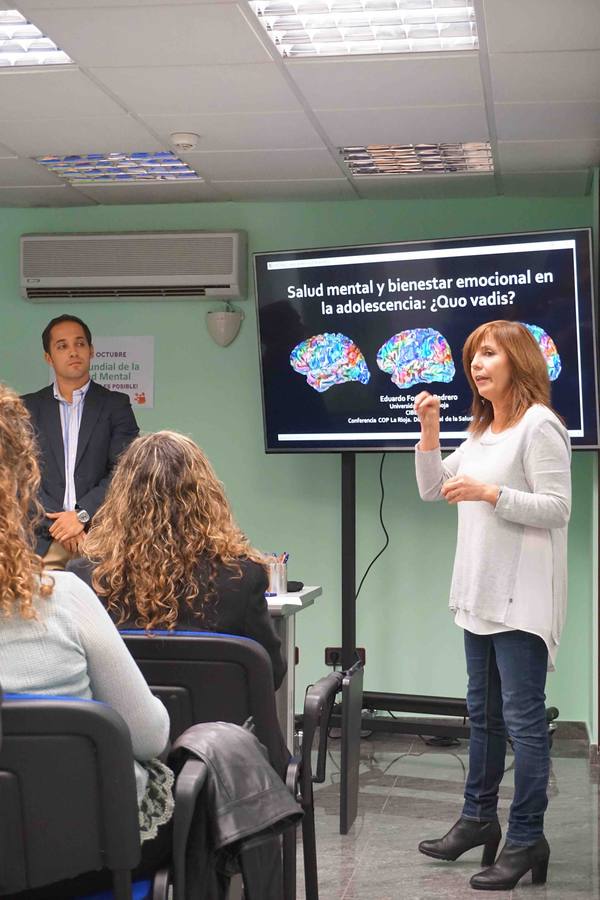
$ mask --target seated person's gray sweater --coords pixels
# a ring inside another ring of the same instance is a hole
[[[122,716],[130,730],[135,759],[144,762],[159,755],[167,744],[169,733],[169,718],[165,707],[152,694],[104,608],[92,590],[73,574],[64,572],[53,572],[54,590],[51,597],[34,601],[38,619],[24,619],[16,615],[0,618],[0,683],[6,693],[34,693],[54,695],[66,695],[106,702]],[[135,764],[138,800],[144,795],[148,775],[142,766]]]

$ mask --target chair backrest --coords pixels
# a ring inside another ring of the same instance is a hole
[[[266,650],[256,641],[242,637],[209,633],[155,633],[149,635],[124,629],[122,635],[153,693],[160,697],[170,713],[172,741],[191,725],[202,722],[225,721],[241,725],[252,715],[256,736],[267,749],[271,764],[283,777],[290,755],[285,745],[277,717],[271,662]]]
[[[95,869],[130,870],[139,862],[140,848],[136,790],[131,741],[128,729],[121,717],[105,704],[76,699],[5,694],[2,709],[3,742],[0,751],[0,896],[11,895],[20,890],[39,887]]]

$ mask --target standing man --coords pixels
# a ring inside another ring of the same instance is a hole
[[[38,530],[37,553],[43,557],[47,568],[63,568],[72,556],[76,555],[84,532],[104,498],[113,468],[119,455],[138,434],[139,430],[127,395],[110,391],[90,379],[90,363],[94,353],[90,331],[87,325],[76,316],[62,315],[51,320],[43,331],[42,340],[45,360],[54,369],[54,384],[23,397],[36,431],[40,449],[40,465],[42,477],[40,499],[47,516]]]

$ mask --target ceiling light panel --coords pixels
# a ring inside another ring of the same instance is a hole
[[[74,185],[85,184],[146,183],[194,181],[199,182],[203,180],[192,168],[169,151],[160,151],[155,153],[143,152],[127,154],[119,153],[60,156],[37,156],[36,161],[52,172]]]
[[[474,7],[468,0],[293,0],[249,0],[250,6],[282,56],[290,58],[304,58],[314,56],[355,55],[476,50],[478,45]]]
[[[49,65],[65,65],[73,62],[68,55],[58,48],[51,39],[44,35],[34,24],[30,22],[17,10],[0,10],[0,68]]]
[[[397,176],[418,174],[493,173],[493,161],[489,142],[475,143],[466,143],[415,144],[399,145],[371,145],[364,147],[353,147],[339,148],[352,176],[393,175]]]

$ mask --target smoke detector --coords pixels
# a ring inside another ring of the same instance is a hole
[[[195,149],[200,139],[200,135],[193,133],[179,132],[175,132],[170,135],[171,142],[174,148],[179,152],[189,152]]]

